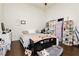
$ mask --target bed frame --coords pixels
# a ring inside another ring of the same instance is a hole
[[[56,45],[56,38],[48,38],[44,39],[40,41],[39,41],[36,43],[34,43],[30,38],[30,44],[27,49],[28,49],[32,51],[32,55],[35,56],[33,55],[37,55],[37,51],[40,51],[47,48],[51,47],[52,45]]]

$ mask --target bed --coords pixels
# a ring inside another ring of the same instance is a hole
[[[20,41],[25,49],[26,48],[27,48],[30,43],[30,40],[34,42],[32,43],[36,43],[47,38],[57,38],[54,36],[50,34],[47,34],[37,33],[25,34],[21,33],[20,37]],[[56,43],[57,41],[56,45],[58,45],[58,40],[56,39]]]
[[[58,46],[58,39],[56,39],[56,36],[50,34],[42,34],[42,33],[31,33],[31,34],[23,33],[23,31],[20,36],[20,41],[24,48],[25,48],[25,51],[26,49],[32,50],[33,53],[33,56],[35,54],[35,51],[38,51],[38,50],[40,51],[40,50],[42,50],[43,48],[46,48],[52,45],[57,45]],[[41,49],[41,46],[44,47]],[[37,46],[39,47],[37,48]],[[40,46],[40,45],[42,45]],[[41,44],[40,43],[41,43]]]

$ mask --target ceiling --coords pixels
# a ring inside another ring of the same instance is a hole
[[[47,8],[51,8],[49,7],[56,5],[56,3],[47,3],[47,5],[44,4],[46,3],[30,3],[30,5],[31,5],[44,10]]]

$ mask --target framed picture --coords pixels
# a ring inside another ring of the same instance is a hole
[[[26,24],[26,20],[21,20],[21,24]]]

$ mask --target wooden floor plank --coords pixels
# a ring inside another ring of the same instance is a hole
[[[21,41],[13,41],[11,47],[11,51],[8,51],[6,55],[7,56],[24,56],[25,54],[24,53],[24,49],[20,42]]]
[[[11,51],[8,51],[6,55],[7,56],[25,56],[24,51],[24,49],[20,42],[21,41],[13,41],[11,47]],[[79,56],[79,48],[75,47],[65,46],[67,45],[62,45],[62,46],[64,49],[63,56]]]

